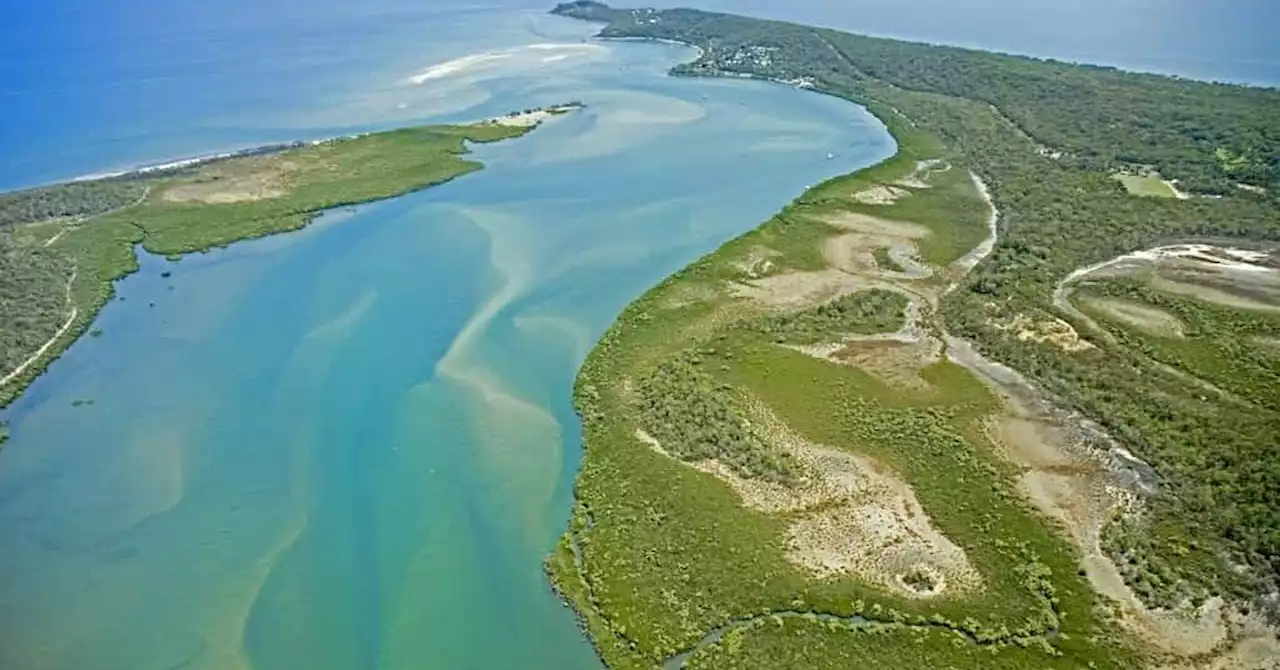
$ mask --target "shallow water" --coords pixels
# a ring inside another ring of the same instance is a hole
[[[579,98],[591,106],[519,140],[478,148],[489,169],[417,195],[328,215],[308,229],[170,263],[148,256],[97,321],[103,335],[80,341],[2,417],[12,422],[13,439],[0,451],[0,669],[595,667],[596,661],[570,615],[549,592],[539,564],[567,519],[579,437],[569,398],[574,369],[621,306],[660,278],[772,213],[807,185],[889,155],[892,144],[878,122],[839,100],[756,82],[674,80],[662,73],[691,52],[669,45],[592,42],[593,26],[546,16],[541,2],[383,0],[355,3],[236,0],[230,3],[54,0],[11,7],[0,27],[0,188],[284,140],[313,138],[427,121],[472,119]],[[968,23],[866,2],[856,7],[804,0],[782,6],[727,0],[721,6],[826,24],[1018,50],[1023,31],[1002,31],[977,13]],[[1264,60],[1223,65],[1245,79],[1274,65],[1245,30],[1226,30],[1236,55]],[[1046,52],[1124,64],[1124,52],[1065,38]],[[1131,42],[1128,50],[1159,59],[1161,49]],[[1109,4],[1109,11],[1140,17],[1142,8]]]
[[[0,456],[0,667],[27,668],[576,668],[597,664],[570,614],[549,591],[540,564],[567,520],[580,436],[569,402],[573,373],[593,342],[625,303],[670,272],[769,215],[808,184],[889,156],[893,145],[878,121],[844,101],[760,82],[677,80],[662,74],[691,51],[671,45],[612,43],[530,49],[516,42],[504,58],[430,79],[445,90],[476,91],[496,110],[582,98],[590,107],[513,141],[477,148],[488,170],[410,196],[328,215],[303,232],[245,243],[171,264],[149,256],[99,318],[102,336],[81,340],[8,412],[14,434]],[[525,44],[547,43],[546,29],[529,34]],[[550,29],[581,30],[581,25],[551,22]]]

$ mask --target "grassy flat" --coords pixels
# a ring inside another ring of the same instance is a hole
[[[1115,177],[1124,187],[1127,192],[1135,196],[1146,197],[1176,198],[1176,192],[1162,179],[1155,177],[1148,177],[1122,174]]]

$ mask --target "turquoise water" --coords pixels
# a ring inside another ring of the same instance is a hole
[[[569,403],[573,374],[591,345],[623,305],[665,275],[766,217],[808,185],[888,156],[893,144],[877,121],[841,100],[759,82],[677,80],[662,73],[692,52],[677,46],[632,43],[582,44],[566,49],[510,47],[505,58],[427,80],[443,91],[471,92],[498,109],[581,98],[591,106],[518,140],[477,148],[488,169],[432,190],[327,216],[303,232],[250,242],[172,263],[148,256],[97,321],[103,335],[78,342],[9,412],[13,435],[0,456],[0,668],[120,669],[591,668],[598,664],[570,614],[549,591],[540,564],[565,525],[579,452],[577,423]],[[525,44],[551,42],[543,31]]]
[[[668,273],[767,216],[809,184],[887,156],[892,144],[879,123],[842,101],[757,82],[671,80],[663,72],[692,53],[667,45],[591,42],[594,26],[545,16],[543,3],[520,0],[421,2],[53,0],[7,6],[0,28],[0,188],[259,144],[433,121],[474,119],[579,98],[591,106],[521,139],[478,149],[489,169],[420,194],[328,215],[304,231],[170,262],[148,256],[97,321],[103,336],[80,341],[7,412],[13,438],[0,452],[0,668],[6,670],[588,668],[597,664],[570,615],[549,592],[539,564],[564,526],[580,449],[569,391],[576,366],[621,306]],[[1025,3],[997,0],[955,5],[929,0],[910,13],[883,0],[860,2],[722,0],[718,6],[862,30],[1248,81],[1279,82],[1270,4],[1179,1],[1160,4],[1090,0],[1037,22]]]

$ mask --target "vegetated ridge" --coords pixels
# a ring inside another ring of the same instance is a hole
[[[1280,573],[1280,416],[1275,403],[1280,361],[1280,294],[1274,250],[1280,239],[1280,92],[883,39],[695,10],[619,10],[583,1],[559,5],[554,13],[605,23],[601,37],[670,39],[700,47],[701,55],[673,74],[762,77],[862,103],[884,122],[899,144],[899,154],[880,165],[815,186],[763,225],[677,273],[629,306],[588,357],[576,382],[575,401],[584,426],[584,456],[571,526],[547,567],[610,667],[980,667],[984,668],[1275,667]],[[1180,199],[1131,195],[1117,175],[1156,174],[1176,182]],[[1200,255],[1154,252],[1162,261],[1109,265],[1108,260],[1186,239],[1216,242]]]

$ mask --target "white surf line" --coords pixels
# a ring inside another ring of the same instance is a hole
[[[67,320],[54,336],[38,349],[35,353],[6,376],[0,379],[0,386],[5,385],[20,375],[29,367],[42,357],[69,329],[73,325],[78,314],[78,307],[73,305],[70,315]],[[71,295],[72,287],[78,271],[74,270],[67,284],[67,302],[71,304]]]

